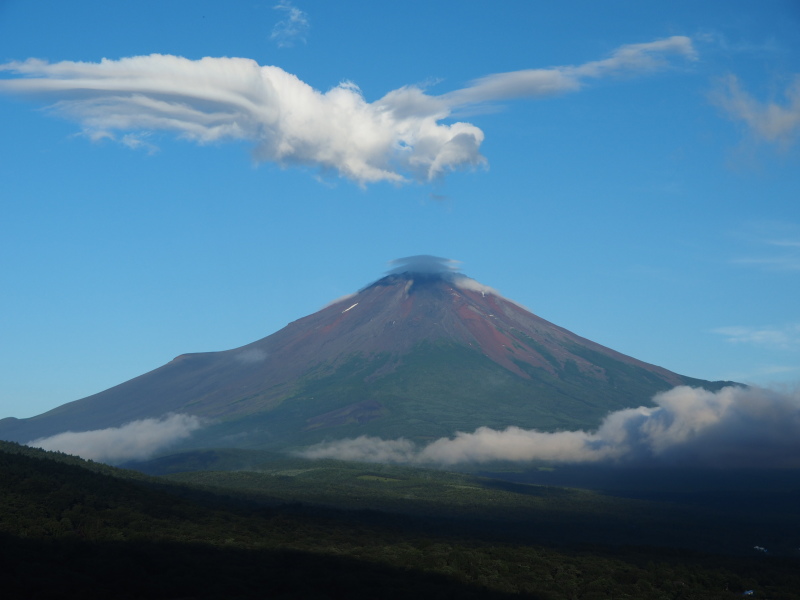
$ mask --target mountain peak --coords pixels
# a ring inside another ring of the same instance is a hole
[[[500,296],[497,291],[461,273],[459,266],[461,261],[430,255],[416,255],[397,259],[388,262],[392,267],[386,273],[384,277],[368,285],[360,291],[364,291],[373,287],[392,285],[398,282],[410,282],[409,291],[414,287],[439,282],[443,282],[459,289]]]

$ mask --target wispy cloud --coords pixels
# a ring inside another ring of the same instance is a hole
[[[755,247],[749,256],[737,258],[731,261],[735,264],[771,271],[800,271],[800,231],[795,223],[783,221],[781,222],[764,222],[752,224],[750,228],[755,231],[744,236],[749,243]]]
[[[716,49],[727,54],[744,54],[758,56],[772,56],[785,51],[774,37],[767,37],[760,41],[754,41],[744,38],[734,39],[718,30],[703,30],[692,37],[699,42],[707,44]]]
[[[721,82],[718,88],[711,96],[712,101],[723,109],[731,119],[743,123],[754,139],[775,144],[784,149],[794,144],[800,133],[800,76],[795,76],[783,92],[783,99],[758,100],[744,90],[738,78],[734,75],[730,75]]]
[[[451,171],[485,165],[480,149],[485,133],[470,122],[443,122],[459,110],[479,108],[487,103],[516,98],[536,98],[578,91],[591,80],[625,74],[635,75],[668,67],[674,57],[692,60],[696,54],[689,38],[677,36],[647,43],[622,46],[605,59],[574,65],[493,74],[476,80],[464,88],[434,97],[418,86],[404,86],[371,103],[366,101],[356,84],[345,82],[324,93],[316,90],[293,75],[275,66],[260,66],[253,60],[242,58],[205,58],[197,60],[158,54],[91,63],[66,61],[53,64],[35,59],[0,65],[0,91],[52,102],[50,111],[78,121],[90,138],[115,138],[115,132],[139,137],[122,139],[142,141],[147,132],[165,131],[200,144],[236,140],[253,142],[255,159],[286,165],[304,165],[341,175],[362,185],[382,181],[398,183],[435,180]]]
[[[787,254],[765,257],[753,257],[736,259],[732,262],[745,266],[750,266],[773,271],[800,271],[800,253]]]
[[[771,378],[776,375],[784,376],[790,374],[800,374],[800,364],[791,365],[783,364],[769,364],[758,366],[746,372],[733,372],[724,377],[737,381],[757,381],[766,378]],[[774,382],[771,386],[778,386]]]
[[[451,438],[442,438],[420,448],[406,439],[389,440],[367,437],[322,443],[307,449],[302,455],[311,458],[338,458],[347,460],[449,465],[495,461],[634,464],[651,463],[716,467],[800,467],[800,393],[781,393],[760,388],[728,387],[716,392],[682,386],[656,396],[654,408],[639,407],[610,413],[596,431],[567,431],[550,433],[511,427],[501,431],[483,427],[471,433],[459,433]]]
[[[579,90],[589,80],[627,73],[652,71],[664,68],[669,65],[667,57],[676,54],[692,60],[696,59],[696,54],[690,39],[682,36],[676,36],[648,43],[626,45],[616,49],[608,59],[590,62],[577,66],[567,66],[544,69],[532,69],[489,75],[476,80],[468,87],[445,95],[441,98],[456,106],[513,98],[546,96]]]
[[[795,348],[800,346],[800,323],[791,323],[779,327],[771,326],[761,327],[739,326],[730,326],[713,329],[712,332],[726,337],[728,342],[739,344],[752,344],[783,349]]]
[[[306,43],[306,37],[310,28],[310,24],[307,14],[303,11],[297,8],[288,0],[283,0],[272,8],[285,14],[285,18],[276,23],[271,32],[270,39],[282,48],[292,47],[297,42]]]
[[[45,438],[29,441],[27,445],[48,450],[59,451],[97,461],[112,463],[117,463],[129,460],[143,460],[190,436],[193,432],[202,427],[202,421],[197,417],[184,414],[172,414],[159,419],[146,419],[131,422],[119,427],[77,432],[69,431]]]
[[[123,135],[118,141],[123,145],[134,150],[142,150],[150,154],[154,154],[158,151],[158,147],[148,141],[149,134],[146,132],[141,134],[131,133]]]
[[[800,250],[787,245],[782,247],[784,249],[779,253],[763,254],[760,256],[752,256],[734,259],[732,263],[746,267],[752,267],[769,271],[800,271]]]

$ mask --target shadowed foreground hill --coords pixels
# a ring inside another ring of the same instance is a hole
[[[495,536],[478,535],[468,522],[443,523],[385,512],[335,510],[246,499],[229,491],[229,497],[165,483],[137,474],[10,444],[0,444],[0,567],[5,597],[160,598],[487,598],[592,599],[737,598],[747,589],[756,589],[761,597],[789,600],[799,587],[800,573],[791,559],[718,557],[666,550],[550,547],[504,542]]]
[[[71,458],[4,444],[0,447],[0,567],[4,597],[159,598],[439,598],[511,598],[506,594],[462,581],[447,574],[414,570],[360,557],[337,547],[351,532],[328,521],[282,509],[234,509],[223,500],[199,494],[200,502],[180,496],[193,496],[190,491],[155,489],[159,484],[129,481],[137,474],[85,465]]]
[[[611,350],[542,319],[472,279],[457,274],[405,271],[384,277],[364,289],[251,344],[230,351],[182,355],[158,369],[100,393],[28,419],[0,420],[0,438],[24,443],[68,430],[81,431],[118,427],[131,421],[179,413],[203,417],[211,424],[195,432],[187,447],[282,448],[363,435],[424,441],[486,426],[498,429],[513,426],[543,430],[594,428],[608,412],[651,403],[652,395],[681,384],[717,389],[725,385],[682,376]]]

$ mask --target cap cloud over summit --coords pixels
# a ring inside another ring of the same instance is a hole
[[[389,264],[394,266],[386,274],[416,273],[421,274],[452,274],[458,272],[460,261],[446,258],[429,255],[416,255],[392,260]]]

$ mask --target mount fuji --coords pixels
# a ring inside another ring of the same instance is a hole
[[[484,426],[501,429],[512,425],[546,431],[595,428],[608,412],[649,404],[656,393],[682,384],[716,390],[731,382],[712,382],[690,378],[621,354],[542,319],[488,287],[456,271],[455,262],[425,255],[395,261],[395,268],[379,280],[262,339],[232,350],[181,355],[159,368],[114,387],[28,419],[7,418],[0,421],[0,438],[24,443],[66,432],[102,430],[171,414],[190,415],[203,425],[180,444],[182,448],[236,447],[266,449],[295,448],[327,440],[367,435],[425,441]]]

